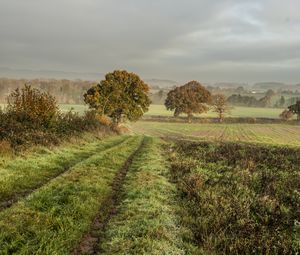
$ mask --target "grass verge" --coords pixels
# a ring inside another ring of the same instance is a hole
[[[53,178],[66,171],[78,163],[90,157],[96,153],[109,148],[124,141],[127,137],[113,137],[107,139],[95,141],[77,145],[72,144],[66,147],[51,151],[49,149],[45,149],[24,158],[20,157],[7,164],[4,168],[0,169],[0,210],[9,206],[20,198],[28,194],[33,190],[41,186]]]
[[[180,237],[178,223],[175,213],[176,209],[174,195],[176,192],[174,185],[169,182],[167,176],[168,172],[161,148],[161,143],[158,139],[147,137],[143,148],[134,160],[127,177],[124,187],[124,193],[123,201],[119,207],[118,212],[112,219],[108,226],[104,239],[101,243],[101,254],[108,254],[112,255],[119,254],[160,254],[172,254],[177,255],[184,254]]]
[[[0,243],[1,245],[0,254],[57,254],[61,255],[70,253],[88,230],[93,218],[97,215],[99,205],[111,191],[111,184],[116,173],[126,160],[138,146],[142,139],[138,137],[133,137],[120,144],[108,150],[96,154],[50,182],[10,208],[5,210],[0,213]]]

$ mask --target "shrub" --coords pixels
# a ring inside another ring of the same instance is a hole
[[[43,93],[37,89],[32,88],[30,85],[25,85],[25,87],[21,89],[18,88],[9,95],[7,101],[7,106],[6,110],[8,114],[15,118],[19,122],[26,123],[26,125],[31,125],[35,127],[41,126],[48,127],[58,114],[58,106],[54,97],[47,93]]]
[[[293,119],[293,113],[290,111],[286,109],[286,110],[283,111],[279,116],[281,119],[287,121]]]
[[[111,121],[107,116],[103,115],[96,115],[96,119],[102,124],[106,126],[110,126],[112,124]]]
[[[8,105],[4,112],[0,108],[0,141],[6,141],[14,148],[27,147],[33,144],[40,144],[44,145],[51,144],[57,144],[60,140],[85,131],[94,130],[105,127],[97,118],[96,111],[88,111],[82,116],[72,111],[65,113],[60,113],[54,97],[46,93],[43,93],[26,85],[23,89],[16,89],[8,98]],[[105,132],[108,131],[106,127]]]

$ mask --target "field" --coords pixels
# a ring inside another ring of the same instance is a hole
[[[228,116],[230,117],[234,117],[267,118],[275,118],[275,119],[279,118],[279,114],[283,111],[283,109],[275,108],[267,108],[245,107],[234,107],[231,112],[232,113]],[[173,116],[173,113],[171,111],[167,111],[163,105],[151,105],[149,111],[144,115],[147,116]],[[71,109],[80,113],[82,113],[89,108],[83,105],[61,105],[61,109],[64,111],[67,111]],[[217,117],[216,113],[210,112],[207,113],[203,114],[200,116],[206,118]]]
[[[300,175],[299,170],[300,160],[299,156],[300,150],[284,148],[228,143],[186,142],[175,142],[171,156],[171,173],[173,180],[177,184],[182,211],[181,224],[190,231],[184,239],[188,243],[187,254],[298,254],[300,249],[299,212],[299,203]]]
[[[196,140],[219,141],[226,141],[245,142],[265,144],[289,146],[300,146],[300,125],[276,124],[212,124],[204,124],[172,123],[141,121],[136,123],[132,127],[134,132],[140,134],[146,134],[161,137],[167,137],[171,139],[183,139]]]
[[[144,120],[130,125],[132,131],[131,135],[111,135],[105,138],[89,133],[70,139],[62,144],[50,147],[34,147],[26,151],[18,152],[14,155],[0,155],[0,255],[19,254],[25,255],[64,254],[76,255],[81,254],[133,255],[146,254],[196,255],[225,254],[299,254],[300,250],[299,206],[300,174],[300,126],[295,124],[219,124],[150,122]]]
[[[102,139],[95,139],[91,136],[84,139],[67,143],[52,149],[40,148],[16,157],[3,160],[0,167],[0,254],[183,254],[295,254],[300,250],[299,213],[299,149],[275,146],[260,145],[249,145],[241,143],[195,142],[174,140],[167,142],[153,136],[136,136],[118,136]]]
[[[283,111],[283,109],[275,108],[270,108],[248,107],[234,107],[232,110],[230,115],[227,116],[232,117],[240,117],[261,118],[279,118],[279,114]],[[150,111],[146,113],[146,116],[173,116],[173,114],[171,111],[167,111],[163,105],[151,105],[149,110]],[[210,112],[203,114],[200,116],[206,118],[217,117],[216,113],[214,113],[210,111]]]
[[[283,109],[275,108],[270,108],[248,107],[234,107],[232,110],[230,115],[227,116],[232,117],[239,117],[262,118],[275,118],[275,119],[279,118],[279,114],[283,111]],[[171,111],[167,111],[163,105],[151,105],[149,111],[144,115],[147,116],[173,116],[172,112]],[[84,111],[88,110],[88,107],[84,105],[60,104],[60,109],[64,112],[68,111],[72,109],[76,112],[80,113],[81,115]],[[201,117],[207,118],[216,117],[216,113],[211,112],[207,112],[209,113],[201,114]],[[0,104],[0,108],[5,106]]]

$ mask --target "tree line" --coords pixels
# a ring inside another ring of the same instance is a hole
[[[128,72],[124,70],[116,70],[105,75],[105,79],[95,85],[89,84],[83,95],[83,100],[97,115],[98,120],[103,124],[111,125],[113,127],[118,127],[119,123],[126,121],[135,121],[141,118],[149,109],[151,102],[149,95],[149,87],[137,74]],[[176,87],[168,92],[166,100],[164,102],[166,109],[174,112],[174,118],[186,113],[188,122],[191,122],[194,115],[204,113],[210,110],[217,113],[219,121],[222,122],[231,109],[229,100],[224,94],[213,94],[203,85],[196,81],[191,81],[183,85]],[[300,101],[288,107],[280,116],[284,119],[290,119],[295,113],[300,120]],[[268,91],[262,101],[268,101],[274,95],[274,91]],[[27,105],[21,104],[25,112],[25,116],[30,116]],[[19,93],[17,88],[13,94],[13,98],[22,98]],[[15,100],[13,104],[17,106],[19,102]],[[9,99],[7,104],[12,105]],[[50,113],[47,109],[43,111]],[[20,116],[24,116],[23,112]]]
[[[29,85],[33,88],[37,89],[43,92],[46,92],[54,96],[59,104],[84,104],[82,96],[85,92],[88,89],[95,83],[90,81],[75,80],[75,81],[63,79],[62,80],[54,79],[33,79],[29,80],[25,79],[14,79],[0,78],[0,103],[5,103],[7,97],[14,91],[18,88],[22,88],[25,84]]]

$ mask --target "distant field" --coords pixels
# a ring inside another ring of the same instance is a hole
[[[66,104],[62,104],[61,103],[60,108],[63,112],[66,112],[72,109],[73,111],[81,113],[85,113],[83,112],[89,109],[88,108],[86,105],[78,105]]]
[[[266,108],[246,107],[234,107],[230,115],[227,116],[234,117],[242,117],[265,118],[279,118],[279,114],[283,111],[283,109],[271,108]],[[173,112],[169,111],[167,111],[163,105],[151,105],[149,111],[144,115],[149,116],[173,116]],[[68,111],[72,109],[77,112],[82,113],[89,108],[85,105],[60,104],[60,109],[64,112]],[[201,114],[202,117],[217,117],[216,113],[210,112],[209,112],[205,114]],[[1,107],[5,106],[2,104],[0,104],[0,108]]]
[[[230,117],[245,117],[266,118],[279,118],[279,114],[283,111],[283,109],[271,108],[266,108],[246,107],[234,107],[231,112]],[[147,116],[153,115],[156,116],[160,115],[161,116],[173,116],[173,112],[169,111],[167,111],[163,105],[151,105],[150,108],[149,112],[146,113]],[[218,115],[217,114],[211,111],[205,114],[201,114],[201,116],[206,117],[215,117]]]
[[[277,145],[296,146],[300,146],[300,126],[281,124],[197,124],[177,123],[155,122],[141,121],[136,123],[132,127],[134,132],[141,134],[145,134],[164,137],[175,138],[180,138],[196,140],[223,141],[237,141],[255,143],[261,143]]]
[[[76,112],[83,113],[84,113],[84,111],[88,110],[88,107],[85,105],[68,104],[60,104],[60,109],[64,112],[66,112],[72,109],[73,110]],[[0,104],[0,108],[2,108],[6,105],[4,104]]]

